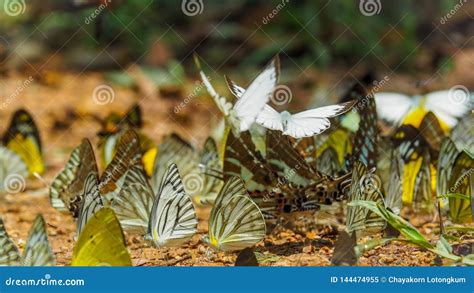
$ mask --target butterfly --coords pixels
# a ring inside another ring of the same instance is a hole
[[[158,147],[160,153],[155,159],[151,181],[153,190],[157,191],[161,185],[161,182],[164,177],[164,174],[171,164],[175,163],[178,167],[185,183],[185,188],[187,193],[192,196],[198,195],[202,190],[202,175],[199,171],[199,156],[195,149],[187,142],[176,134],[172,134],[167,136],[166,136]]]
[[[252,248],[246,248],[239,252],[235,262],[235,266],[259,266],[259,263],[255,254]]]
[[[148,175],[151,175],[154,160],[157,153],[157,148],[154,142],[139,129],[143,126],[142,112],[140,107],[138,104],[134,104],[125,115],[121,115],[114,112],[110,114],[103,120],[98,118],[102,125],[102,130],[97,134],[101,139],[99,143],[99,147],[102,159],[105,165],[109,165],[117,151],[119,141],[124,134],[129,129],[133,129],[139,138],[141,159],[145,169]]]
[[[404,124],[413,124],[416,128],[420,120],[416,123],[410,123],[414,119],[419,119],[421,113],[423,116],[426,112],[431,111],[445,123],[450,127],[456,125],[458,119],[469,112],[472,107],[473,95],[460,89],[456,89],[449,91],[438,91],[422,95],[410,97],[403,94],[386,92],[375,93],[375,97],[377,104],[377,111],[381,118],[395,124],[398,123],[405,117]],[[460,102],[456,97],[457,95],[461,95],[465,96]]]
[[[379,189],[379,183],[373,169],[368,171],[367,167],[361,162],[356,160],[352,172],[351,185],[348,198],[348,203],[357,200],[362,200],[373,201],[377,203],[383,203],[383,196]],[[385,225],[385,221],[380,217],[374,213],[363,207],[357,206],[349,206],[347,207],[346,230],[347,234],[365,232],[368,230],[376,230],[383,229]]]
[[[471,126],[474,125],[474,114],[470,113],[463,117],[459,122],[452,130],[451,134],[451,138],[456,145],[458,149],[462,150],[466,150],[471,153],[474,153],[474,127]]]
[[[28,170],[26,165],[23,161],[17,154],[2,146],[0,146],[0,192],[11,192],[16,191],[20,188],[22,183],[20,181],[24,178],[28,177]],[[20,180],[17,182],[16,178]],[[16,186],[18,182],[20,185]]]
[[[24,109],[20,109],[15,112],[8,128],[3,137],[3,145],[18,155],[28,167],[29,176],[35,173],[40,174],[44,172],[45,167],[42,155],[42,147],[38,129],[32,116]]]
[[[258,206],[252,200],[247,193],[246,188],[242,180],[237,177],[231,177],[225,182],[223,187],[217,197],[209,218],[209,229],[208,236],[205,237],[205,241],[211,245],[214,249],[225,251],[232,251],[241,250],[253,246],[265,238],[266,231],[265,220]]]
[[[440,157],[438,161],[437,172],[437,184],[436,189],[438,196],[445,196],[449,194],[456,194],[468,195],[471,199],[469,200],[453,197],[448,197],[449,207],[449,215],[452,221],[457,223],[470,222],[474,220],[474,215],[472,212],[472,178],[472,173],[474,169],[474,161],[472,155],[463,150],[459,151],[454,143],[451,139],[446,138],[441,145]]]
[[[321,157],[324,152],[329,148],[333,149],[337,156],[337,164],[343,168],[345,159],[348,155],[352,153],[352,142],[353,138],[352,134],[348,131],[344,129],[337,129],[328,134],[329,135],[322,134],[320,139],[317,141],[316,146],[317,151],[316,154],[317,158],[316,163],[318,170],[325,174],[320,168],[324,168]]]
[[[39,214],[34,221],[29,233],[28,239],[22,255],[20,256],[19,250],[14,243],[9,237],[4,226],[3,220],[0,217],[0,267],[5,265],[10,266],[55,266],[55,258],[48,240],[44,218]]]
[[[200,161],[199,168],[205,172],[210,172],[203,177],[202,188],[200,196],[196,197],[196,201],[200,203],[205,205],[209,204],[213,204],[218,193],[222,186],[223,181],[221,180],[220,175],[222,172],[222,167],[217,148],[216,142],[210,136],[205,142],[204,146],[200,154]]]
[[[250,84],[246,90],[240,87],[236,87],[234,83],[227,78],[228,84],[231,91],[237,99],[234,105],[230,103],[216,92],[208,78],[200,68],[197,58],[195,58],[203,82],[207,90],[227,120],[236,135],[240,132],[247,131],[256,120],[258,116],[272,96],[278,81],[279,75],[279,59],[277,55]]]
[[[338,266],[344,265],[345,266],[351,266],[357,264],[357,256],[355,250],[356,244],[357,246],[357,241],[355,233],[348,234],[345,230],[340,231],[334,248],[333,253],[331,260],[331,264]]]
[[[131,266],[132,264],[130,256],[127,250],[123,232],[119,222],[112,209],[108,208],[102,208],[91,216],[78,238],[73,251],[71,266]]]
[[[371,94],[368,94],[362,99],[358,101],[354,109],[357,109],[360,119],[359,127],[354,136],[352,146],[353,148],[351,157],[353,162],[360,161],[370,169],[377,167],[378,149],[379,135],[377,125],[377,116],[375,100]]]
[[[430,204],[432,196],[432,164],[429,145],[419,130],[411,125],[401,125],[392,137],[392,143],[402,159],[402,165],[400,166],[402,182],[402,199],[404,204],[414,204],[417,209],[431,206]]]
[[[178,246],[187,241],[196,233],[198,223],[194,207],[191,199],[186,193],[176,164],[171,164],[164,175],[161,185],[155,197],[151,212],[151,217],[149,221],[148,230],[145,239],[153,241],[154,245],[158,247],[173,246]]]

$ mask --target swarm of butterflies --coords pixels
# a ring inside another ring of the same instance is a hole
[[[270,104],[279,80],[279,60],[276,56],[245,89],[226,77],[232,99],[219,95],[195,58],[204,85],[223,117],[225,128],[223,132],[207,139],[202,148],[196,148],[176,134],[167,135],[158,146],[141,131],[142,121],[140,107],[136,104],[124,115],[112,114],[104,120],[100,138],[100,157],[106,167],[100,174],[92,143],[86,138],[73,150],[67,163],[49,185],[50,202],[53,207],[73,217],[77,223],[76,240],[71,265],[89,266],[102,265],[132,265],[123,232],[139,235],[149,244],[157,248],[182,246],[197,233],[198,219],[195,206],[212,205],[207,232],[201,240],[217,251],[240,252],[237,263],[256,265],[252,249],[277,227],[300,218],[314,219],[317,213],[332,205],[341,205],[345,215],[338,242],[353,246],[364,236],[388,231],[387,222],[366,208],[344,204],[362,200],[374,202],[399,215],[404,207],[414,211],[436,212],[454,223],[471,223],[474,217],[473,174],[474,135],[471,92],[463,103],[450,101],[448,90],[412,97],[396,93],[375,93],[370,84],[356,83],[340,99],[340,104],[324,105],[297,113],[278,112]],[[1,177],[4,182],[8,175],[37,176],[44,172],[39,134],[31,115],[21,109],[14,116],[0,148]],[[43,217],[39,215],[34,222],[22,255],[7,233],[0,218],[0,265],[54,265],[56,260],[49,244]],[[379,129],[382,121],[391,128],[383,136]],[[336,246],[333,263],[341,252]]]

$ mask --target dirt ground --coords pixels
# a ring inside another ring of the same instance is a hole
[[[97,144],[96,134],[101,126],[89,114],[105,117],[111,111],[123,112],[135,102],[140,102],[145,122],[144,131],[158,143],[163,136],[174,131],[195,144],[200,145],[208,135],[211,123],[218,122],[217,113],[208,100],[192,99],[177,115],[173,109],[183,100],[167,93],[161,93],[161,97],[149,96],[141,100],[136,99],[139,94],[129,89],[114,86],[115,97],[112,103],[105,105],[97,105],[92,98],[93,89],[105,82],[100,74],[61,74],[44,83],[41,77],[35,77],[33,83],[22,87],[22,81],[29,77],[13,75],[0,81],[0,96],[11,96],[10,103],[0,112],[1,132],[5,130],[12,113],[19,107],[23,107],[32,112],[40,129],[47,169],[43,177],[46,182],[50,182],[66,162],[73,147],[79,144],[83,137],[87,137]],[[17,194],[0,196],[0,215],[4,220],[7,231],[20,248],[24,246],[31,224],[38,213],[43,214],[47,223],[48,236],[59,265],[69,265],[74,245],[75,224],[69,215],[61,213],[50,207],[47,188],[40,180],[30,179],[26,192]],[[329,266],[336,236],[335,230],[322,226],[309,233],[296,233],[288,229],[280,229],[255,247],[262,265],[275,266]],[[180,248],[168,249],[157,249],[147,246],[139,236],[125,235],[134,265],[139,266],[167,265],[190,266],[229,266],[235,263],[236,254],[216,253],[200,240],[207,231],[208,208],[198,208],[198,216],[200,220],[197,233],[188,244]],[[365,266],[383,266],[387,265],[404,266],[424,266],[440,264],[434,254],[401,242],[396,242],[367,251],[359,260],[359,264]],[[437,228],[436,220],[431,217],[412,217],[411,222],[429,238],[436,241],[437,237],[434,233]],[[19,87],[23,89],[13,95]]]

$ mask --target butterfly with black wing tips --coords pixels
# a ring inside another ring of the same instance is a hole
[[[177,165],[172,162],[165,172],[160,186],[155,196],[142,169],[135,167],[130,169],[127,173],[123,188],[116,198],[112,205],[123,228],[128,231],[145,235],[145,239],[150,241],[157,247],[163,247],[178,246],[187,241],[195,234],[197,227],[197,219],[192,201],[185,191]]]
[[[213,87],[208,78],[201,69],[198,59],[194,58],[199,69],[202,80],[207,90],[233,130],[236,136],[240,132],[249,130],[266,104],[270,101],[278,81],[279,75],[279,59],[277,55],[251,83],[245,91],[241,88],[235,89],[229,84],[232,93],[238,98],[234,105],[226,100],[227,99],[219,95]]]
[[[356,101],[350,101],[344,103],[316,108],[304,111],[294,114],[284,111],[280,113],[267,104],[265,105],[256,118],[256,122],[268,129],[281,131],[284,134],[295,138],[310,137],[321,133],[328,129],[331,124],[328,118],[332,118],[345,113],[353,107]],[[231,91],[239,100],[246,96],[247,92],[250,88],[246,90],[239,86],[229,79],[227,79],[228,84]]]
[[[38,215],[35,220],[30,230],[26,246],[21,257],[17,247],[9,237],[5,229],[2,219],[0,217],[0,266],[19,266],[17,265],[26,266],[55,266],[55,258],[48,240],[44,218],[40,215]]]
[[[237,177],[231,177],[225,182],[223,187],[216,199],[214,207],[212,208],[209,220],[209,230],[208,235],[204,237],[204,241],[210,244],[213,248],[227,252],[241,250],[253,246],[265,238],[266,230],[265,220],[259,208],[252,200],[247,193],[246,188],[242,180]]]
[[[43,174],[45,166],[42,155],[42,146],[39,131],[33,118],[30,113],[23,109],[15,111],[10,124],[5,133],[2,140],[4,145],[13,152],[17,154],[26,165],[28,169],[29,175],[33,175],[34,173]]]

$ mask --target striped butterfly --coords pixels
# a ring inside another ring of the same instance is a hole
[[[123,186],[120,192],[116,197],[111,206],[114,210],[123,228],[128,231],[139,233],[143,235],[147,232],[148,225],[154,200],[154,195],[142,168],[134,166],[127,171],[127,172]]]
[[[413,205],[417,208],[426,208],[431,206],[432,192],[431,181],[432,165],[429,146],[419,130],[411,125],[403,125],[397,129],[392,139],[395,148],[402,158],[402,164],[400,167],[402,182],[402,197],[403,203]]]
[[[462,150],[466,150],[471,153],[474,153],[474,127],[471,125],[474,125],[474,113],[469,113],[459,121],[459,122],[453,129],[451,133],[451,138],[456,145],[458,149]]]
[[[151,212],[151,217],[149,221],[148,230],[147,234],[145,238],[152,241],[156,247],[163,247],[178,246],[189,240],[196,232],[198,223],[192,200],[186,193],[176,164],[171,164],[164,175],[161,185],[155,197]]]
[[[233,130],[235,135],[241,132],[249,130],[252,124],[256,121],[258,116],[272,96],[278,81],[279,75],[279,59],[277,55],[250,84],[246,90],[237,86],[227,78],[228,84],[231,91],[238,100],[233,104],[228,103],[226,99],[217,94],[206,75],[200,70],[200,74],[204,84],[213,99],[226,118]],[[197,62],[198,68],[200,69],[199,62]]]
[[[437,172],[437,192],[438,196],[445,196],[451,194],[456,194],[467,195],[470,199],[465,199],[452,196],[448,198],[449,206],[449,215],[452,221],[457,223],[470,222],[474,221],[474,215],[472,212],[472,200],[473,196],[472,185],[472,173],[474,169],[474,161],[472,155],[471,155],[465,151],[459,151],[451,139],[446,138],[441,145],[440,157],[438,161]]]
[[[366,166],[360,161],[356,161],[352,173],[351,185],[349,193],[348,202],[349,203],[353,201],[360,200],[373,201],[377,203],[383,203],[383,196],[379,189],[379,183],[375,174],[374,175],[374,170],[368,170]],[[348,234],[365,232],[368,230],[379,230],[384,228],[385,223],[381,217],[363,207],[357,206],[348,206],[347,209],[346,230]]]
[[[424,114],[431,111],[445,123],[450,127],[455,126],[458,119],[465,115],[472,109],[473,97],[472,93],[466,92],[461,89],[438,91],[423,95],[419,95],[411,97],[398,93],[384,92],[376,93],[375,97],[377,104],[377,111],[381,118],[394,124],[398,124],[404,118],[404,124],[413,124],[409,121],[421,117],[419,114]],[[413,125],[417,127],[417,122]],[[455,98],[459,97],[463,99]]]
[[[80,234],[90,219],[96,212],[104,207],[104,204],[99,189],[99,185],[97,175],[98,174],[90,173],[85,180],[83,188],[84,188],[80,193],[80,197],[83,198],[77,219],[77,228],[76,235],[80,235]]]
[[[318,170],[325,174],[320,168],[324,168],[321,157],[324,152],[329,148],[333,149],[337,155],[337,164],[344,168],[344,164],[345,160],[352,151],[352,142],[353,138],[351,133],[344,129],[337,129],[328,134],[329,135],[322,134],[320,139],[316,142],[316,154],[317,158],[316,163]]]
[[[8,265],[9,266],[55,266],[55,258],[49,243],[44,218],[40,215],[38,215],[32,225],[25,248],[21,257],[18,249],[8,235],[5,229],[2,219],[0,217],[0,266]]]
[[[158,147],[160,153],[155,159],[151,181],[153,190],[157,192],[161,185],[161,181],[165,178],[164,174],[172,163],[175,163],[178,167],[183,178],[191,178],[189,182],[193,181],[192,178],[197,178],[197,182],[202,180],[202,173],[200,175],[198,163],[199,161],[198,154],[192,146],[176,134],[173,134],[166,136]],[[199,194],[201,186],[188,186],[190,187],[185,186],[186,192],[192,196]]]
[[[112,209],[108,208],[103,208],[93,214],[87,224],[79,235],[73,251],[71,266],[131,266],[132,264],[130,256],[127,250],[124,236],[119,222]]]
[[[200,163],[199,167],[205,172],[209,172],[203,178],[201,194],[196,200],[198,202],[205,205],[209,204],[213,204],[218,193],[221,188],[223,183],[219,175],[222,173],[222,165],[219,156],[216,143],[210,136],[206,141],[203,149],[200,154]]]
[[[29,174],[32,175],[35,173],[42,174],[45,167],[42,155],[42,147],[38,129],[32,116],[24,109],[20,109],[15,112],[7,130],[3,137],[3,144],[9,149],[18,155],[28,167]]]
[[[27,167],[23,161],[18,155],[7,148],[0,146],[0,193],[10,191],[15,183],[13,179],[18,178],[26,178],[28,175],[28,171]]]
[[[204,240],[217,250],[228,251],[232,251],[241,250],[253,246],[265,238],[266,231],[265,220],[259,208],[252,200],[249,196],[242,180],[237,177],[231,177],[225,182],[223,187],[216,199],[214,207],[212,208],[209,220],[209,231]]]

